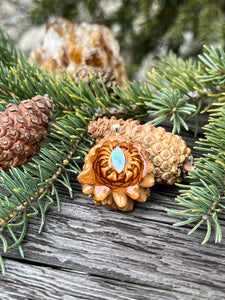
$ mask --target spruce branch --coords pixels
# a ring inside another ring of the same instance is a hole
[[[1,188],[10,193],[10,197],[0,194],[0,227],[7,229],[14,243],[9,246],[7,241],[2,232],[1,237],[3,248],[5,252],[9,249],[17,247],[23,257],[21,244],[26,234],[28,219],[37,216],[39,211],[41,215],[41,221],[39,229],[40,234],[42,230],[45,222],[45,214],[50,204],[54,203],[55,198],[60,212],[60,201],[57,189],[57,184],[61,184],[68,189],[70,196],[73,197],[70,181],[71,173],[76,175],[81,171],[78,162],[82,159],[89,149],[86,144],[91,142],[91,138],[85,137],[84,127],[88,124],[84,124],[82,119],[73,114],[69,114],[60,119],[54,124],[48,139],[43,146],[39,154],[33,157],[29,163],[22,168],[11,168],[9,172],[1,171],[0,182]],[[20,234],[18,238],[14,231],[15,228],[20,230]],[[1,256],[2,273],[5,273],[3,261]]]
[[[196,111],[196,106],[187,102],[187,97],[180,92],[180,91],[175,89],[167,88],[166,90],[161,92],[159,91],[156,96],[153,102],[149,102],[148,105],[149,108],[148,113],[155,115],[160,115],[151,122],[156,126],[164,121],[169,118],[173,123],[173,133],[180,132],[181,126],[183,126],[187,130],[189,129],[185,120],[187,116]]]
[[[194,101],[198,100],[203,94],[197,94],[196,89],[200,90],[205,87],[199,82],[198,78],[201,72],[200,64],[191,59],[184,60],[184,59],[178,57],[174,53],[170,52],[167,56],[160,56],[157,62],[155,67],[157,70],[156,79],[158,79],[157,74],[162,76],[163,84],[167,86],[169,85],[174,88],[179,90],[181,93],[185,94],[189,97]],[[151,83],[151,78],[155,85],[155,79],[151,77],[149,79]]]
[[[64,110],[76,111],[77,109],[84,112],[87,112],[89,116],[96,117],[115,114],[122,117],[147,116],[145,104],[141,106],[133,103],[132,99],[124,101],[125,100],[111,97],[108,93],[105,85],[101,77],[101,86],[95,77],[91,75],[91,87],[89,87],[87,83],[80,79],[78,85],[75,84],[71,75],[65,72],[62,72],[59,77],[53,70],[51,76],[46,72],[37,67],[36,62],[32,65],[24,58],[22,59],[18,58],[18,64],[9,68],[0,62],[0,95],[2,110],[3,110],[9,101],[18,103],[20,99],[25,99],[33,97],[35,95],[41,95],[48,94],[50,98],[54,101],[58,113],[60,113]]]
[[[209,87],[213,89],[213,88],[217,87],[217,85],[221,87],[224,87],[225,79],[224,75],[225,73],[225,53],[222,47],[220,46],[216,49],[215,47],[211,46],[210,47],[204,46],[205,52],[201,55],[199,55],[199,58],[203,64],[202,65],[203,71],[204,69],[204,74],[200,75],[201,82],[205,82],[209,84]]]
[[[3,64],[9,67],[14,65],[17,64],[18,58],[23,56],[22,55],[19,51],[16,50],[15,46],[11,40],[8,34],[4,33],[0,28],[0,54],[1,52],[0,60]]]
[[[144,95],[146,105],[151,108],[148,112],[159,116],[152,122],[155,124],[159,124],[164,121],[170,119],[173,123],[173,132],[179,132],[181,127],[183,127],[188,130],[186,119],[195,118],[197,123],[199,113],[203,113],[209,110],[212,106],[221,106],[225,104],[224,81],[225,51],[220,47],[216,50],[212,45],[210,48],[205,47],[205,52],[199,56],[200,62],[197,63],[190,59],[188,60],[184,60],[171,53],[168,56],[160,58],[156,65],[156,69],[153,69],[151,73],[146,74],[147,84],[150,89],[144,91],[150,91]],[[207,106],[201,111],[202,107],[205,102]],[[197,133],[197,125],[195,130]]]
[[[209,96],[212,100],[209,106],[205,109],[212,113],[215,112],[215,106],[218,107],[223,106],[225,103],[225,65],[225,51],[220,45],[217,50],[214,46],[209,47],[205,46],[204,45],[205,51],[202,55],[199,55],[199,58],[202,63],[201,65],[202,71],[202,75],[199,76],[200,81],[205,85],[208,91]]]
[[[77,81],[79,81],[78,85],[71,85],[68,81],[66,85],[65,90],[68,94],[76,103],[80,105],[81,110],[88,112],[93,119],[104,116],[109,116],[114,115],[119,117],[128,118],[132,117],[140,119],[143,119],[147,117],[146,106],[141,98],[137,96],[141,94],[141,87],[136,84],[131,82],[127,82],[125,90],[119,87],[113,87],[113,91],[115,92],[116,96],[110,96],[104,83],[101,74],[99,73],[101,84],[99,84],[97,80],[92,73],[90,76],[91,87],[81,78]]]
[[[18,59],[18,64],[13,67],[9,68],[0,63],[0,88],[4,93],[4,100],[6,95],[8,95],[7,100],[3,104],[7,105],[7,102],[11,101],[12,95],[14,95],[14,99],[20,100],[21,99],[27,99],[31,98],[35,95],[41,95],[48,94],[55,103],[59,106],[63,108],[63,104],[71,103],[71,100],[66,92],[64,92],[64,82],[70,80],[69,77],[61,79],[55,73],[51,76],[46,72],[39,69],[36,64],[30,65],[27,60],[23,59],[23,60]]]
[[[215,232],[215,243],[221,242],[222,236],[222,232],[220,227],[218,214],[224,211],[225,207],[224,205],[225,195],[225,153],[224,149],[225,129],[225,107],[222,108],[220,117],[210,117],[209,122],[204,128],[205,132],[205,136],[204,139],[199,139],[197,149],[207,152],[204,156],[196,160],[196,169],[191,171],[188,179],[192,180],[191,185],[177,185],[183,188],[180,191],[181,195],[176,198],[177,202],[186,209],[182,211],[167,210],[170,215],[185,218],[187,220],[174,224],[176,226],[180,226],[192,223],[197,223],[189,233],[191,234],[204,223],[207,222],[207,230],[206,235],[202,243],[204,244],[209,240],[212,230],[212,223],[214,224]]]
[[[152,72],[146,74],[148,88],[145,88],[145,95],[139,96],[144,99],[146,104],[149,108],[148,113],[158,116],[152,122],[155,126],[169,119],[173,125],[173,132],[175,133],[180,132],[181,126],[188,130],[188,126],[186,120],[192,118],[196,118],[196,124],[203,102],[208,98],[208,94],[204,87],[204,85],[200,83],[198,78],[201,73],[200,65],[191,60],[185,60],[178,58],[175,54],[171,53],[166,57],[160,57],[160,60],[157,62],[156,67]]]

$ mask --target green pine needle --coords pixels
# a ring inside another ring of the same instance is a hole
[[[146,102],[146,104],[149,108],[148,113],[155,115],[160,115],[151,122],[156,125],[168,118],[173,122],[173,128],[172,132],[174,133],[178,132],[179,134],[182,125],[188,131],[188,126],[185,121],[186,117],[192,113],[196,111],[196,105],[188,103],[187,97],[182,94],[179,90],[169,88],[161,92],[158,92],[154,99],[150,102]]]

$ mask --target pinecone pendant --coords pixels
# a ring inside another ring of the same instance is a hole
[[[0,112],[0,165],[1,169],[6,170],[13,166],[14,167],[24,165],[35,152],[40,149],[40,142],[46,137],[49,123],[53,116],[53,101],[46,95],[44,96],[36,96],[29,100],[23,100],[19,105],[9,104],[4,112]]]
[[[131,211],[133,208],[133,201],[145,202],[150,194],[149,186],[150,187],[154,185],[153,164],[146,159],[146,153],[139,143],[137,143],[132,139],[125,135],[117,135],[107,136],[94,146],[85,157],[85,163],[82,171],[77,178],[79,182],[83,184],[83,193],[94,198],[95,205],[106,205],[111,210]]]
[[[190,158],[191,150],[187,146],[184,140],[179,136],[166,131],[164,128],[160,127],[156,128],[150,122],[143,125],[140,125],[139,121],[130,119],[125,121],[122,119],[117,119],[115,116],[110,119],[104,117],[94,121],[90,122],[88,130],[97,141],[101,140],[104,136],[113,134],[115,125],[120,126],[120,135],[125,134],[131,137],[145,149],[147,153],[147,159],[153,163],[154,167],[154,174],[156,183],[171,185],[177,182],[181,182],[183,173],[187,172],[188,170],[194,168],[193,164],[190,164]]]

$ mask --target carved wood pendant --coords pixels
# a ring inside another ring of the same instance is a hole
[[[77,178],[80,183],[83,183],[83,193],[88,195],[94,199],[95,205],[106,205],[111,210],[131,211],[133,208],[133,204],[134,200],[141,202],[145,202],[150,194],[149,187],[153,186],[155,182],[153,172],[154,168],[152,163],[146,159],[146,153],[142,146],[126,135],[117,135],[107,136],[94,146],[85,157],[85,163],[82,171]]]

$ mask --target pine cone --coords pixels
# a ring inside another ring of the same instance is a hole
[[[133,208],[133,204],[134,200],[141,202],[145,202],[150,194],[149,186],[150,187],[154,185],[154,177],[152,173],[153,169],[153,164],[146,160],[146,153],[139,143],[134,142],[129,136],[115,134],[117,135],[107,136],[94,146],[85,157],[85,163],[83,167],[83,171],[79,174],[77,178],[80,183],[83,183],[83,193],[93,197],[96,205],[106,205],[111,210],[131,211]]]
[[[79,78],[82,77],[83,79],[89,86],[92,90],[93,92],[93,88],[91,84],[90,77],[90,73],[92,73],[95,77],[100,86],[102,87],[102,85],[100,75],[101,74],[102,79],[106,87],[108,92],[111,97],[115,97],[118,96],[114,93],[113,88],[113,86],[118,86],[118,83],[114,75],[110,72],[104,71],[104,70],[100,68],[96,68],[89,66],[83,66],[79,68],[75,74],[74,79],[74,81],[77,85],[79,82]]]
[[[90,122],[88,127],[88,131],[97,142],[102,139],[105,135],[111,135],[115,134],[116,129],[115,126],[119,124],[119,133],[122,134],[127,134],[131,136],[133,136],[134,135],[133,130],[136,132],[137,129],[142,127],[141,126],[138,120],[134,120],[130,119],[126,120],[126,121],[122,119],[118,119],[114,116],[113,116],[109,119],[106,117],[100,118],[99,117],[97,121],[92,121]],[[154,127],[152,124],[150,126]]]
[[[40,149],[40,142],[47,136],[48,123],[51,118],[52,120],[53,112],[53,101],[46,95],[44,96],[36,96],[29,100],[23,100],[19,105],[9,104],[4,112],[0,112],[0,165],[1,169],[6,170],[13,166],[20,166],[25,164],[30,156]]]
[[[156,182],[158,183],[170,185],[182,181],[182,171],[187,169],[185,164],[190,155],[191,151],[187,146],[184,140],[179,136],[166,131],[164,128],[160,127],[156,128],[151,123],[147,123],[144,125],[140,125],[139,121],[130,119],[125,121],[122,119],[117,120],[115,116],[110,119],[103,117],[105,118],[100,118],[96,121],[90,122],[88,129],[89,133],[91,133],[93,138],[97,138],[98,141],[105,136],[113,134],[115,125],[119,123],[120,129],[120,134],[124,134],[128,135],[136,141],[139,142],[148,154],[148,159],[154,164],[154,174]]]

